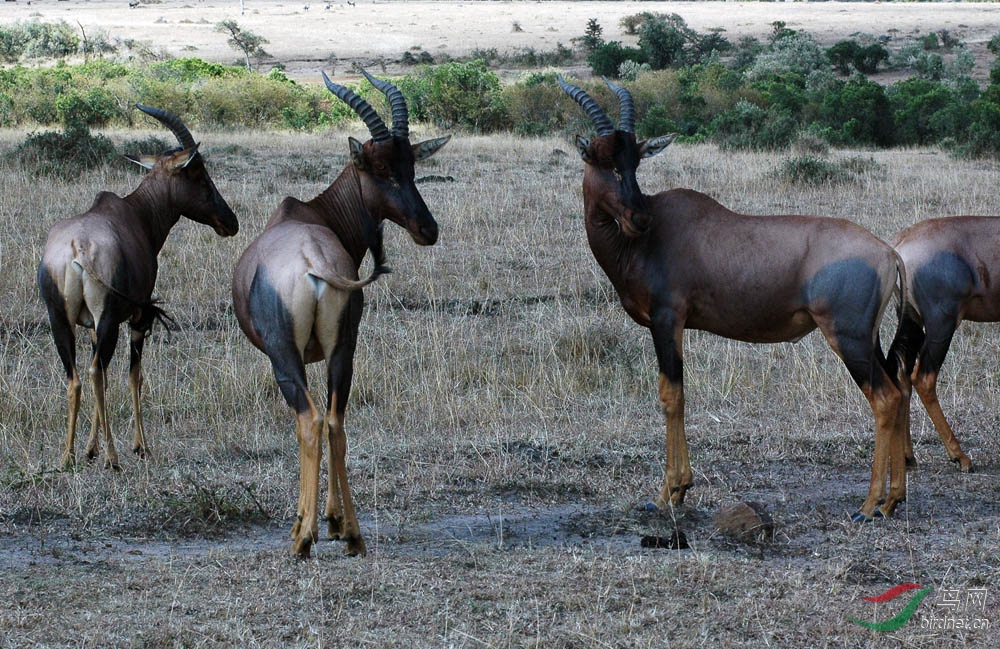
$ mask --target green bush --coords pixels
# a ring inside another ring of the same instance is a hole
[[[646,63],[646,56],[644,51],[638,48],[623,46],[619,41],[610,41],[597,48],[587,55],[587,62],[594,74],[600,76],[615,77],[622,63],[626,61],[633,61],[637,63]]]
[[[564,117],[567,113],[563,100],[565,94],[556,83],[556,73],[533,73],[505,89],[506,121],[510,124],[513,131],[519,135],[532,136],[548,135],[560,129],[564,124]]]
[[[712,138],[724,150],[773,150],[787,148],[796,136],[799,126],[791,112],[774,107],[767,109],[742,100],[731,109],[715,117],[711,124]]]
[[[942,111],[946,111],[953,103],[955,98],[951,90],[939,82],[916,78],[911,78],[894,84],[888,88],[887,95],[889,99],[895,127],[895,143],[905,145],[923,145],[935,142],[951,135]]]
[[[76,124],[82,124],[89,127],[106,125],[119,114],[114,100],[107,91],[99,87],[92,87],[82,92],[74,90],[57,97],[55,103],[56,112],[60,121],[65,125]]]
[[[7,62],[15,62],[23,58],[63,58],[77,52],[80,42],[73,29],[64,21],[53,23],[43,23],[36,20],[27,22],[18,21],[8,25],[0,25],[0,59]]]
[[[463,128],[476,132],[492,132],[504,128],[506,112],[499,79],[495,73],[489,71],[483,61],[478,60],[466,63],[456,62],[425,68],[421,75],[423,83],[410,85],[417,87],[419,98],[416,103],[429,120],[446,129]]]
[[[77,177],[83,172],[109,163],[117,158],[114,144],[106,137],[92,135],[87,127],[79,123],[74,123],[61,132],[31,133],[15,150],[14,155],[20,166],[31,174],[73,178]]]
[[[862,77],[854,77],[849,82],[839,84],[836,90],[828,92],[823,98],[817,117],[821,125],[830,128],[831,143],[850,146],[863,145],[890,146],[894,140],[894,128],[891,108],[882,85],[868,80]]]
[[[848,75],[853,69],[863,74],[872,74],[876,72],[879,65],[889,60],[889,53],[880,43],[872,43],[864,47],[855,40],[841,41],[825,51],[831,63],[841,74]]]
[[[962,135],[956,147],[956,154],[967,157],[1000,157],[1000,105],[984,99],[973,101],[969,108],[969,128]]]
[[[854,181],[860,177],[880,169],[880,165],[871,158],[865,158],[853,157],[838,161],[831,161],[812,155],[801,155],[786,159],[772,174],[780,180],[796,184],[816,185],[829,184],[837,184]]]
[[[796,73],[806,78],[812,71],[829,69],[829,62],[825,52],[808,33],[783,30],[787,33],[773,41],[767,50],[758,55],[753,63],[746,71],[747,78],[751,81],[763,79],[776,74]]]
[[[639,38],[638,43],[645,56],[645,60],[653,69],[662,69],[672,67],[677,67],[690,63],[688,55],[685,50],[688,40],[681,28],[665,20],[656,19],[643,22],[639,29]]]

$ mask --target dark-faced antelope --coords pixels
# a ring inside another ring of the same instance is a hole
[[[971,460],[963,451],[942,411],[936,392],[937,380],[955,332],[962,321],[1000,322],[1000,287],[994,279],[1000,276],[1000,217],[980,216],[956,216],[926,220],[900,232],[892,243],[907,267],[908,287],[901,325],[893,346],[904,350],[907,370],[904,374],[904,395],[908,400],[911,386],[915,388],[950,457],[965,473],[972,469]],[[913,453],[907,424],[907,461],[914,462]]]
[[[659,508],[682,502],[692,478],[684,427],[682,342],[684,328],[705,330],[727,338],[756,343],[796,341],[818,327],[871,404],[876,426],[875,454],[868,497],[854,518],[861,521],[879,514],[890,515],[905,495],[904,446],[899,421],[902,397],[894,378],[896,371],[885,359],[878,343],[878,326],[903,268],[892,248],[858,225],[841,219],[794,215],[756,216],[734,213],[704,194],[682,188],[645,196],[636,182],[636,170],[641,160],[660,153],[674,140],[671,135],[638,142],[634,133],[635,108],[628,90],[608,82],[619,101],[621,114],[618,130],[592,97],[559,78],[562,89],[583,108],[598,131],[595,138],[576,137],[577,148],[585,163],[583,190],[585,227],[592,253],[612,283],[629,317],[651,330],[659,369],[659,396],[666,419],[665,483],[654,503]],[[891,484],[886,495],[887,472]]]
[[[127,157],[150,171],[135,190],[125,197],[101,191],[88,211],[59,222],[50,229],[37,276],[41,296],[45,302],[57,351],[67,375],[68,417],[67,436],[62,466],[69,469],[75,462],[74,444],[82,386],[75,365],[76,348],[74,328],[77,324],[91,330],[93,353],[89,371],[93,383],[94,409],[86,454],[92,460],[98,453],[100,429],[106,433],[106,466],[118,468],[119,460],[108,419],[105,398],[107,369],[116,348],[120,324],[127,322],[131,328],[129,386],[134,416],[133,451],[142,457],[148,453],[140,405],[140,393],[142,384],[141,359],[145,340],[155,320],[166,317],[152,296],[158,269],[157,256],[171,229],[182,216],[211,226],[222,237],[238,233],[238,219],[211,181],[192,135],[178,117],[160,109],[136,105],[173,132],[181,146],[156,156]]]
[[[294,412],[300,452],[300,476],[297,518],[292,528],[293,554],[309,557],[311,544],[317,539],[318,495],[323,436],[328,439],[328,492],[325,512],[329,537],[344,539],[347,555],[365,554],[366,548],[356,516],[346,473],[344,416],[352,380],[353,360],[363,306],[362,288],[385,271],[380,227],[385,219],[402,226],[419,245],[433,245],[438,238],[438,227],[414,183],[414,163],[431,156],[447,142],[448,136],[412,145],[409,140],[407,106],[399,89],[362,71],[365,77],[390,100],[393,124],[391,131],[364,98],[323,76],[330,91],[353,108],[369,128],[371,139],[365,143],[349,138],[350,162],[327,189],[308,202],[286,197],[273,213],[261,234],[246,250],[236,265],[232,287],[236,315],[247,338],[269,357],[281,394]],[[321,361],[327,362],[327,406],[325,414],[317,408],[307,388],[305,364]],[[359,281],[358,270],[369,249],[376,263],[372,276]]]

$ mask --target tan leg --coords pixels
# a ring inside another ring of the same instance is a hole
[[[911,433],[911,424],[910,413],[912,397],[912,386],[909,377],[905,376],[905,371],[899,371],[899,386],[901,394],[901,402],[898,415],[899,419],[899,426],[902,432],[905,452],[905,460],[907,468],[915,468],[917,464],[913,447]]]
[[[321,451],[321,437],[324,421],[310,401],[310,409],[296,416],[296,429],[300,453],[300,495],[296,522],[293,528],[293,540],[292,553],[301,558],[309,558],[312,543],[318,538],[318,520],[317,515],[319,468]]]
[[[95,405],[94,416],[94,423],[88,443],[88,457],[92,459],[97,456],[98,436],[101,429],[105,431],[106,450],[105,461],[105,468],[120,469],[119,458],[114,444],[112,432],[108,422],[106,402],[106,371],[100,367],[96,357],[90,368],[93,387]]]
[[[337,493],[332,483],[339,482],[339,495],[343,505],[343,522],[339,526],[339,537],[346,542],[345,554],[353,556],[366,554],[366,545],[361,533],[354,506],[346,469],[346,455],[347,441],[343,419],[336,415],[335,403],[329,414],[328,429],[330,438],[331,474],[331,488],[327,506],[327,515],[331,514],[331,502],[334,513],[339,507],[340,503],[334,502],[333,496]],[[332,518],[329,529],[333,531]]]
[[[143,378],[140,366],[136,365],[130,371],[128,381],[134,417],[134,425],[133,452],[141,458],[147,458],[149,455],[149,451],[146,441],[144,430],[141,405],[141,391],[144,379]]]
[[[343,539],[345,533],[343,508],[339,477],[337,472],[336,455],[336,442],[334,430],[338,424],[333,407],[327,414],[328,460],[328,489],[325,513],[328,525],[328,539]]]
[[[963,451],[943,413],[936,393],[937,373],[921,373],[919,361],[913,372],[913,382],[920,399],[933,423],[946,450],[952,461],[958,463],[962,472],[970,472],[973,468],[970,458]]]
[[[72,375],[67,384],[67,399],[68,405],[67,434],[65,447],[63,456],[61,461],[61,465],[64,470],[70,470],[75,464],[75,439],[81,394],[81,382],[75,368]]]
[[[875,420],[875,447],[869,493],[858,514],[854,515],[856,520],[874,518],[878,509],[878,515],[891,516],[897,504],[905,500],[906,488],[906,466],[905,459],[906,451],[905,432],[900,425],[900,408],[902,395],[886,376],[881,388],[876,391],[869,386],[864,387],[863,391],[871,406]],[[886,482],[888,478],[889,484],[888,494],[886,494]]]
[[[654,504],[661,509],[666,507],[668,502],[672,505],[678,505],[683,502],[686,492],[693,480],[684,428],[684,395],[682,382],[670,382],[662,372],[659,376],[659,395],[666,421],[666,450],[665,483]]]

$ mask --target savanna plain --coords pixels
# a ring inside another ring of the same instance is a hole
[[[0,157],[0,645],[104,647],[322,646],[431,647],[995,647],[1000,633],[1000,440],[1000,333],[995,325],[962,324],[951,349],[939,387],[942,404],[977,471],[963,475],[949,462],[932,425],[915,401],[912,430],[918,467],[908,473],[908,499],[891,519],[858,526],[849,520],[867,491],[874,440],[871,410],[818,333],[794,344],[752,346],[693,331],[685,333],[687,423],[696,483],[683,506],[662,513],[644,510],[663,480],[663,420],[656,394],[656,365],[649,334],[629,320],[588,248],[582,225],[581,162],[570,139],[459,135],[418,169],[421,192],[442,228],[438,245],[420,249],[390,223],[385,243],[393,272],[368,287],[347,422],[349,474],[368,548],[367,558],[345,558],[338,542],[320,541],[306,562],[290,556],[288,533],[296,510],[298,454],[292,421],[264,357],[242,337],[230,307],[229,280],[233,263],[285,195],[309,199],[327,186],[347,160],[347,135],[365,136],[358,127],[305,134],[194,131],[214,180],[242,221],[240,234],[228,240],[182,219],[160,255],[159,294],[178,330],[156,329],[145,349],[145,422],[153,453],[146,461],[124,454],[121,473],[84,463],[70,473],[57,470],[65,434],[65,384],[33,278],[50,224],[87,208],[99,190],[129,193],[141,176],[125,162],[70,178],[38,178]],[[921,219],[950,214],[1000,214],[1000,163],[956,159],[937,149],[829,152],[831,160],[862,160],[840,183],[791,184],[777,172],[790,153],[733,153],[708,144],[676,144],[640,167],[639,182],[647,193],[689,186],[743,213],[817,213],[854,220],[884,238]],[[891,633],[867,630],[848,619],[883,621],[899,613],[901,598],[879,605],[862,600],[906,581],[945,590],[986,589],[988,629],[927,629],[920,619],[939,610],[932,593],[909,622]],[[715,531],[712,515],[740,500],[760,503],[774,519],[773,535],[740,540]],[[109,408],[118,447],[127,450],[131,426],[124,337],[109,373]],[[667,535],[682,530],[689,549],[643,548],[642,537]],[[9,153],[27,133],[0,131],[0,152]],[[116,144],[163,131],[107,131]],[[414,141],[441,133],[418,123]],[[315,393],[322,391],[323,371],[309,371]]]

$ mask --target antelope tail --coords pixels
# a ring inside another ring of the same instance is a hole
[[[158,298],[152,298],[148,300],[137,300],[118,289],[96,272],[86,259],[79,257],[72,262],[81,268],[87,275],[114,295],[139,311],[138,318],[131,319],[130,324],[135,330],[143,332],[145,336],[149,335],[155,322],[159,321],[166,331],[175,331],[179,329],[174,319],[163,309],[159,305],[162,301]]]
[[[309,275],[314,277],[337,289],[347,291],[353,291],[361,289],[375,281],[381,275],[388,274],[392,272],[391,268],[383,264],[380,264],[375,266],[370,276],[361,280],[351,280],[334,273],[327,274],[323,273],[319,273],[314,270],[309,271]]]

